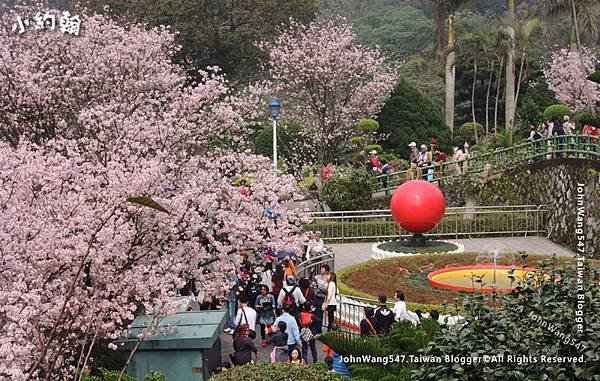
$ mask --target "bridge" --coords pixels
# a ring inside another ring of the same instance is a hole
[[[461,179],[466,175],[492,174],[504,171],[539,161],[566,157],[593,160],[600,160],[600,150],[598,146],[598,138],[587,135],[565,135],[548,137],[535,141],[518,144],[508,148],[498,149],[490,152],[474,154],[465,160],[457,161],[449,161],[432,165],[404,170],[376,176],[376,187],[375,196],[387,195],[404,182],[418,178],[439,184],[448,184]]]

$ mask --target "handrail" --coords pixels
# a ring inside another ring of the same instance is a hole
[[[548,210],[545,205],[514,205],[512,206],[490,206],[456,207],[447,208],[444,218],[439,225],[428,234],[430,237],[453,238],[485,236],[547,235],[546,218]],[[334,242],[338,243],[350,241],[365,240],[369,241],[387,239],[396,239],[400,237],[411,237],[410,233],[400,228],[393,219],[389,209],[383,210],[365,211],[317,212],[311,214],[312,222],[304,226],[304,230],[321,231],[322,238],[329,242]]]
[[[476,154],[471,157],[458,161],[450,160],[446,162],[422,167],[412,168],[373,177],[377,183],[376,193],[383,191],[387,194],[405,181],[415,178],[422,178],[431,182],[451,182],[466,175],[509,169],[524,164],[535,161],[571,156],[596,160],[600,160],[600,151],[595,137],[587,135],[568,135],[545,137],[540,140],[522,143],[511,147],[498,149],[490,152]]]

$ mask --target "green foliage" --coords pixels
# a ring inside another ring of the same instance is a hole
[[[415,328],[410,321],[400,321],[392,325],[388,336],[368,336],[364,337],[336,332],[329,332],[320,336],[318,340],[331,347],[335,352],[345,356],[359,356],[366,355],[377,356],[388,359],[388,363],[373,364],[367,363],[354,364],[349,366],[353,376],[352,380],[362,379],[369,380],[411,380],[410,373],[414,366],[409,359],[408,355],[416,355],[427,346],[428,342],[435,339],[440,333],[439,324],[429,319],[423,319],[423,323]],[[401,360],[403,355],[405,361]]]
[[[554,260],[538,265],[540,274],[547,274],[547,278],[540,276],[528,278],[517,292],[503,295],[480,293],[465,296],[462,314],[465,318],[465,324],[443,328],[441,335],[429,344],[425,354],[429,356],[455,355],[460,357],[505,354],[505,362],[482,362],[468,365],[454,362],[428,363],[413,372],[415,379],[424,380],[438,380],[442,373],[447,380],[480,380],[493,378],[500,380],[596,380],[600,370],[598,355],[600,348],[600,289],[597,280],[600,272],[597,268],[589,269],[584,273],[587,278],[583,292],[586,300],[582,307],[585,324],[581,333],[577,332],[576,311],[579,307],[573,303],[578,282],[576,266],[570,264],[564,267],[558,266]],[[583,357],[583,362],[541,362],[542,355],[552,357],[556,356]],[[506,361],[507,354],[519,357],[531,356],[538,360],[525,362],[519,366]]]
[[[433,23],[431,19],[425,15],[424,11],[408,5],[403,4],[394,6],[384,7],[371,12],[355,21],[354,25],[359,41],[363,42],[371,46],[378,46],[396,56],[403,58],[424,50],[433,45]]]
[[[557,118],[562,121],[564,116],[567,115],[571,115],[571,112],[568,107],[561,104],[556,104],[548,107],[544,110],[543,115],[544,120],[552,120],[553,118]]]
[[[574,119],[574,121],[582,127],[582,126],[587,125],[591,125],[600,128],[600,115],[593,115],[593,113],[588,108],[577,113]]]
[[[155,210],[169,214],[170,214],[167,209],[166,209],[158,203],[148,196],[138,196],[134,197],[130,197],[126,200],[131,203],[139,205],[148,207]]]
[[[381,145],[377,144],[371,144],[364,147],[364,150],[367,155],[373,150],[375,150],[378,154],[382,152],[383,150]]]
[[[495,134],[491,134],[484,138],[480,140],[479,144],[471,149],[473,152],[477,147],[482,152],[494,150],[500,148],[507,148],[511,146],[510,139],[506,131],[502,131]]]
[[[519,97],[519,104],[517,108],[517,117],[519,129],[527,131],[531,124],[538,125],[544,120],[543,110],[557,102],[553,93],[549,90],[546,81],[540,80],[529,86],[524,89]]]
[[[343,210],[364,210],[369,208],[372,203],[372,194],[375,190],[375,183],[373,177],[364,169],[352,169],[348,172],[339,174],[329,180],[323,187],[323,198],[326,204],[334,211]]]
[[[419,143],[429,143],[431,138],[435,136],[439,148],[448,152],[451,143],[450,130],[446,125],[441,109],[430,99],[424,96],[413,86],[402,78],[380,113],[378,117],[382,132],[390,134],[390,138],[382,144],[384,148],[397,152],[403,157],[407,159],[409,151],[408,144],[412,141]]]
[[[275,364],[261,362],[261,363],[248,364],[243,366],[236,366],[224,373],[218,374],[211,377],[209,381],[262,381],[269,380],[273,381],[284,380],[321,381],[339,381],[343,379],[339,374],[329,371],[326,365],[321,362],[312,365],[302,366],[284,363],[273,363]]]
[[[594,72],[587,77],[588,80],[595,82],[599,84],[600,84],[600,70],[598,70]]]
[[[392,241],[378,244],[379,249],[393,252],[414,253],[418,253],[423,254],[432,253],[447,252],[457,250],[458,246],[452,243],[445,242],[441,241],[426,240],[426,246],[422,247],[418,247],[412,246],[409,240],[403,240],[401,241]]]
[[[379,128],[379,124],[376,120],[372,119],[363,119],[358,123],[357,128],[359,131],[364,132],[374,132],[378,130]]]
[[[478,137],[481,139],[484,135],[485,130],[483,126],[478,123],[468,122],[461,125],[455,135],[455,140],[459,141],[461,140],[468,141],[471,146],[475,143],[475,133],[477,130]]]
[[[136,379],[126,374],[124,374],[122,378],[119,378],[121,371],[113,370],[108,370],[100,367],[99,372],[100,374],[96,376],[86,375],[88,374],[83,375],[82,380],[87,381],[136,381]],[[165,375],[161,372],[157,371],[153,371],[144,377],[144,381],[167,381]]]
[[[308,162],[310,154],[308,147],[305,143],[307,137],[301,136],[301,126],[291,123],[278,123],[277,127],[278,155],[279,160],[278,164],[282,162],[285,163],[287,168],[298,168],[298,163],[295,161]],[[254,153],[272,158],[273,150],[273,128],[271,124],[262,128],[254,140]]]

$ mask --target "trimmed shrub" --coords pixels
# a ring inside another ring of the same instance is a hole
[[[588,80],[595,82],[599,84],[600,84],[600,70],[598,70],[594,72],[587,77]]]
[[[560,104],[556,104],[548,107],[544,110],[543,116],[544,120],[551,120],[555,118],[557,118],[561,121],[562,121],[564,116],[567,115],[571,116],[571,112],[570,110],[567,106]]]
[[[484,127],[478,123],[468,122],[461,125],[458,130],[456,134],[456,140],[458,141],[462,140],[467,141],[471,145],[475,144],[475,131],[477,131],[477,134],[480,140],[483,138],[485,133]]]
[[[237,381],[242,380],[246,381],[283,380],[324,381],[338,381],[342,380],[341,375],[330,371],[324,363],[320,362],[315,364],[305,366],[301,366],[284,363],[259,363],[236,366],[224,373],[212,376],[209,381]]]
[[[360,210],[369,209],[372,203],[372,194],[375,190],[375,183],[372,176],[364,168],[356,169],[352,168],[347,172],[336,176],[330,179],[323,187],[323,198],[325,202],[333,211],[350,210]]]
[[[357,128],[359,131],[364,132],[374,132],[378,130],[379,128],[379,124],[376,120],[372,119],[363,119],[358,123]]]
[[[429,144],[432,137],[436,137],[438,149],[451,153],[451,135],[450,130],[446,124],[441,108],[429,98],[421,94],[413,85],[402,79],[399,83],[379,114],[377,118],[381,127],[380,132],[390,134],[390,138],[382,143],[384,149],[396,152],[403,158],[408,158],[409,150],[408,144],[413,141],[419,144],[425,143]]]
[[[374,150],[379,154],[383,151],[382,146],[378,144],[371,144],[364,147],[364,150],[367,155],[373,150]]]

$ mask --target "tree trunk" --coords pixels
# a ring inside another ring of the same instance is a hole
[[[441,55],[444,51],[446,47],[445,40],[445,34],[444,30],[445,26],[445,18],[444,5],[442,1],[438,1],[435,6],[434,15],[436,32],[437,46],[437,53]]]
[[[505,127],[509,137],[509,141],[512,142],[514,125],[515,103],[515,31],[511,26],[507,26],[510,40],[509,44],[509,48],[507,53],[506,70],[505,107]],[[509,19],[514,20],[515,0],[509,0],[508,15]]]
[[[446,123],[450,129],[453,138],[454,124],[454,101],[455,79],[455,61],[456,59],[454,49],[453,17],[453,13],[448,16],[448,48],[451,49],[446,58],[445,75],[445,83],[446,87],[445,100],[445,115]]]
[[[577,12],[575,0],[571,0],[573,20],[574,25],[578,51],[580,60],[582,75],[584,82],[588,79],[587,78],[584,61],[583,54],[578,26]],[[590,106],[591,107],[592,115],[596,116],[595,104],[592,103]]]
[[[495,62],[496,61],[492,60],[488,82],[488,84],[486,94],[486,104],[485,108],[486,112],[486,123],[485,121],[486,129],[486,138],[489,134],[489,103],[491,88],[492,82],[495,63]]]
[[[524,63],[526,59],[526,45],[524,45],[524,46],[521,53],[521,60],[518,79],[517,82],[517,87],[515,95],[514,106],[515,110],[516,110],[522,79],[524,67]]]
[[[499,99],[499,92],[501,83],[502,75],[502,69],[504,65],[504,57],[502,57],[498,71],[496,85],[495,109],[494,114],[494,132],[496,135],[497,131],[498,107]]]
[[[475,135],[475,143],[478,144],[479,142],[478,132],[476,126],[475,105],[475,93],[477,74],[477,61],[475,61],[474,64],[474,74],[472,87],[471,102],[472,119],[474,127]]]

